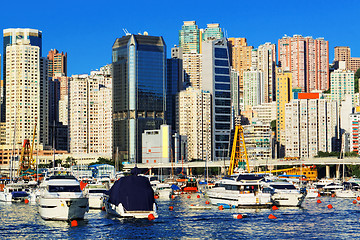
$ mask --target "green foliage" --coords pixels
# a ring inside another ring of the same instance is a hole
[[[271,121],[270,127],[271,125],[271,130],[274,132],[276,132],[276,120],[272,120],[274,121]]]
[[[47,164],[40,164],[39,163],[38,168],[53,168],[53,161],[51,161]],[[56,166],[61,165],[62,161],[58,159],[56,160],[55,161],[55,167],[58,167]]]
[[[112,159],[102,158],[104,157],[99,157],[96,162],[90,163],[89,166],[91,165],[98,164],[108,164],[114,166],[115,164],[113,160]]]
[[[325,94],[331,93],[330,87],[329,89],[322,92]]]
[[[325,152],[319,151],[317,156],[314,157],[340,157],[340,152]],[[345,157],[356,157],[359,155],[355,152],[346,152],[345,155]]]
[[[354,89],[355,93],[358,93],[359,91],[359,85],[360,71],[360,67],[356,72],[354,76]]]
[[[67,163],[63,164],[63,167],[68,168],[73,165],[76,165],[76,161],[71,157],[66,157],[68,158],[64,161]]]
[[[349,174],[349,176],[353,176],[360,177],[360,166],[358,165],[352,165],[348,164],[347,166],[346,164],[347,171]]]

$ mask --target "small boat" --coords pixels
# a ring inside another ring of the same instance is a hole
[[[14,183],[10,183],[6,185],[5,184],[4,190],[0,192],[0,201],[3,202],[22,202],[29,197],[29,194],[25,191],[25,187],[24,184]]]
[[[184,181],[182,186],[180,187],[182,192],[189,193],[194,193],[198,192],[198,184],[196,178],[191,178],[193,177],[189,178],[185,181]]]
[[[349,189],[338,189],[334,191],[334,192],[336,196],[336,197],[341,198],[355,198],[360,195],[360,193],[356,191]]]
[[[305,190],[307,191],[306,198],[315,198],[319,196],[319,192],[318,189],[317,189],[314,187],[310,187]]]
[[[89,200],[87,196],[83,193],[80,187],[80,182],[70,173],[72,172],[61,170],[63,171],[56,172],[51,176],[46,178],[46,180],[41,184],[39,202],[39,213],[42,218],[46,220],[64,220],[83,219],[85,214],[89,209]]]
[[[87,185],[84,190],[87,195],[88,195],[89,201],[89,208],[94,209],[102,209],[102,208],[104,205],[104,200],[106,196],[106,194],[108,190],[106,186],[102,184],[87,184]]]
[[[116,217],[123,218],[148,218],[151,214],[154,218],[158,218],[154,196],[154,192],[147,177],[137,175],[141,172],[139,170],[136,166],[131,172],[131,175],[123,177],[116,181],[109,191],[109,195],[106,198],[104,203],[105,207],[107,213]]]
[[[211,210],[211,206],[194,205],[190,205],[189,208],[189,209],[194,210]]]
[[[274,181],[276,182],[269,182],[269,187],[273,189],[274,193],[271,198],[276,206],[298,207],[300,207],[305,198],[306,194],[306,191],[302,192],[302,193],[292,184],[286,181],[281,181],[283,182]]]
[[[173,191],[173,190],[170,185],[171,184],[163,183],[158,183],[155,187],[155,196],[156,194],[159,198],[160,199],[169,199]]]

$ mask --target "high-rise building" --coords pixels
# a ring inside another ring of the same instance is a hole
[[[63,52],[59,53],[58,50],[54,49],[52,50],[50,50],[47,56],[48,62],[48,69],[49,77],[54,78],[56,74],[60,74],[64,76],[67,76],[67,53],[64,54]]]
[[[38,30],[34,29],[22,28],[10,28],[8,29],[4,29],[3,32],[3,87],[4,85],[3,92],[3,99],[1,107],[1,122],[5,122],[6,114],[6,85],[7,87],[6,78],[7,74],[6,69],[6,55],[7,49],[6,51],[7,46],[11,46],[12,44],[16,44],[17,40],[26,39],[24,40],[29,40],[29,44],[32,46],[38,46],[39,48],[39,59],[42,55],[42,32]]]
[[[243,98],[243,92],[244,88],[243,83],[243,72],[250,69],[252,65],[252,51],[253,47],[247,45],[246,38],[230,38],[228,39],[231,50],[231,65],[235,70],[239,72],[239,86],[240,98]]]
[[[336,151],[337,144],[336,140],[338,137],[337,128],[338,130],[338,106],[336,101],[330,101],[323,99],[294,99],[285,105],[286,118],[285,120],[286,150],[285,155],[288,157],[295,157],[310,158],[318,155],[318,151],[327,152]]]
[[[212,160],[221,160],[229,158],[229,147],[231,128],[231,108],[230,75],[230,60],[227,40],[224,38],[218,40],[203,42],[202,47],[203,62],[202,69],[202,89],[210,92],[212,96],[212,144],[213,142],[212,151]]]
[[[245,71],[243,74],[244,94],[243,98],[244,102],[244,109],[247,109],[248,106],[255,106],[260,105],[265,102],[264,89],[264,84],[263,73],[264,72],[252,69],[251,70]]]
[[[142,133],[146,130],[152,130],[159,129],[165,120],[165,110],[166,106],[165,102],[166,94],[166,46],[162,37],[158,37],[145,35],[129,35],[116,39],[112,48],[113,52],[112,56],[113,62],[113,124],[114,128],[113,133],[113,150],[118,148],[121,161],[137,162],[141,162],[141,158],[142,150],[141,141]]]
[[[350,70],[354,72],[356,72],[360,67],[360,58],[358,57],[351,57],[351,51],[350,47],[346,46],[338,46],[334,48],[335,55],[334,53],[334,61],[338,68],[340,60],[345,62],[345,70]]]
[[[200,53],[200,30],[196,24],[196,21],[184,21],[184,23],[180,31],[179,29],[179,45],[182,49],[184,54],[191,53]]]
[[[15,143],[22,142],[26,139],[32,139],[35,126],[36,131],[35,144],[47,144],[48,127],[47,122],[48,107],[47,100],[47,78],[46,59],[40,59],[40,48],[30,44],[30,40],[26,38],[19,38],[17,41],[10,44],[6,47],[6,90],[6,136],[8,145]]]
[[[331,90],[330,95],[331,93],[331,99],[333,100],[340,101],[344,101],[346,95],[351,95],[352,97],[352,103],[354,107],[354,104],[354,72],[347,70],[338,69],[330,73]]]
[[[354,112],[356,113],[350,114],[349,119],[351,125],[350,138],[350,151],[353,151],[359,154],[359,136],[360,130],[359,132],[360,122],[360,113],[358,112]]]
[[[232,68],[231,69],[231,99],[232,105],[233,119],[240,115],[240,111],[242,107],[241,108],[242,103],[239,94],[239,72]],[[234,119],[233,122],[234,124]]]
[[[312,37],[304,37],[300,35],[294,35],[293,37],[285,36],[281,39],[278,40],[278,57],[279,63],[283,69],[292,72],[293,76],[292,88],[300,88],[304,92],[310,92],[314,90],[319,90],[323,91],[329,89],[329,43],[322,38],[313,39]]]
[[[266,43],[259,46],[258,49],[254,49],[252,52],[252,67],[256,70],[263,72],[264,90],[263,88],[264,101],[267,103],[272,102],[275,98],[275,79],[276,57],[276,44]]]
[[[211,134],[211,94],[208,92],[190,87],[185,90],[180,92],[177,99],[177,130],[181,136],[187,136],[188,156],[189,161],[198,159],[205,160],[206,158],[211,161],[212,157],[211,152],[212,147],[211,142],[212,137]]]
[[[69,87],[69,117],[70,121],[69,128],[70,152],[74,154],[86,154],[90,153],[102,155],[111,158],[112,154],[112,78],[101,67],[100,71],[92,71],[90,75],[73,75],[70,80]]]
[[[219,23],[213,23],[211,24],[207,24],[207,28],[203,30],[201,34],[202,36],[202,41],[208,41],[213,40],[220,39],[224,37],[224,33],[223,33]]]
[[[201,77],[202,67],[202,55],[197,53],[189,53],[187,54],[183,54],[183,62],[184,80],[185,84],[194,88],[198,89],[202,89],[202,81]]]
[[[271,131],[269,124],[265,124],[258,120],[254,120],[250,125],[243,125],[244,133],[244,138],[246,142],[246,149],[249,160],[271,159]]]
[[[260,105],[252,107],[254,118],[256,118],[264,124],[266,124],[270,125],[271,121],[276,120],[276,102],[273,102],[269,103],[264,103]]]
[[[291,85],[292,81],[292,73],[288,71],[283,71],[282,69],[278,68],[277,67],[276,78],[276,116],[277,114],[276,122],[276,139],[280,146],[279,150],[280,156],[284,153],[283,148],[285,145],[285,104],[289,102],[292,98],[292,89]]]

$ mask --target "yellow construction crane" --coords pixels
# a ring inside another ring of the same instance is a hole
[[[250,170],[249,163],[245,143],[243,127],[241,125],[237,125],[236,127],[235,125],[235,131],[232,149],[228,174],[231,175],[233,174],[235,169],[239,166],[239,162],[247,165],[247,170],[250,174]]]

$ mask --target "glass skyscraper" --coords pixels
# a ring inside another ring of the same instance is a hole
[[[119,157],[122,161],[129,162],[141,162],[142,144],[142,133],[146,130],[151,130],[160,129],[160,125],[165,122],[166,94],[166,46],[162,37],[158,37],[145,35],[129,35],[116,39],[112,49],[113,75],[113,145],[114,152],[118,148]]]
[[[195,21],[184,21],[184,24],[179,32],[179,45],[182,49],[184,54],[191,53],[200,53],[200,30],[197,25]]]

